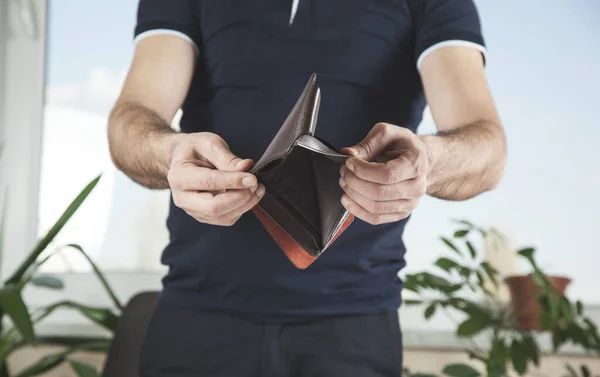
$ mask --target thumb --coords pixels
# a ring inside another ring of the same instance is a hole
[[[199,148],[199,153],[212,164],[214,165],[217,170],[228,171],[247,171],[252,167],[253,161],[249,159],[243,159],[237,156],[230,150],[228,145],[222,138],[217,135],[212,134],[205,137],[198,146]]]
[[[379,123],[375,126],[374,126],[364,139],[357,144],[351,147],[345,148],[342,151],[354,157],[368,161],[372,161],[386,150],[389,145],[391,139],[389,137],[390,133],[393,132],[392,125],[384,123]]]

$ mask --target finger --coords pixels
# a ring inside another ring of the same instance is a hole
[[[230,219],[237,219],[250,210],[261,200],[265,193],[265,187],[261,183],[256,191],[249,200],[245,203],[226,214],[224,217]]]
[[[383,163],[379,162],[370,162],[355,158],[351,158],[347,160],[345,166],[358,177],[365,180],[381,184],[392,184],[415,178],[423,172],[423,165],[419,156],[418,152],[406,151],[401,156]]]
[[[375,225],[399,221],[409,216],[409,213],[380,214],[375,214],[371,213],[365,209],[353,200],[346,195],[343,195],[341,201],[342,204],[346,210],[347,210],[356,217],[370,224]]]
[[[345,185],[369,199],[377,201],[384,201],[408,199],[418,198],[425,195],[426,187],[426,183],[425,178],[408,180],[396,184],[386,185],[375,183],[358,178],[355,174],[344,167],[341,171],[343,181]]]
[[[208,218],[218,218],[239,207],[246,203],[254,194],[250,189],[241,189],[239,190],[229,190],[223,193],[215,195],[207,192],[178,192],[176,205],[184,209],[201,215]]]
[[[208,218],[198,214],[196,214],[192,212],[188,212],[188,214],[198,221],[204,224],[219,226],[230,226],[234,224],[237,220],[235,219],[213,218]]]
[[[375,214],[388,214],[406,212],[413,212],[415,206],[412,199],[411,200],[407,199],[384,201],[376,201],[368,198],[347,186],[341,178],[340,180],[340,185],[343,188],[346,195],[370,213]]]
[[[377,123],[370,131],[364,139],[354,146],[352,147],[342,149],[342,151],[354,157],[369,161],[373,160],[385,150],[387,149],[390,143],[395,139],[391,136],[397,134],[401,127],[396,126],[386,123]]]
[[[191,163],[175,167],[170,170],[167,177],[171,188],[187,191],[216,191],[232,189],[255,188],[258,183],[256,177],[249,173],[243,172],[221,171],[197,166]]]
[[[249,169],[253,164],[252,160],[241,158],[232,153],[227,144],[222,138],[217,135],[210,133],[202,133],[198,138],[195,147],[198,153],[204,158],[214,165],[218,170],[231,171],[244,171]]]

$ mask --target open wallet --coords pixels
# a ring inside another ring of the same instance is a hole
[[[340,202],[344,191],[339,187],[340,169],[348,157],[338,152],[326,142],[315,136],[320,100],[320,90],[316,82],[316,74],[312,74],[310,79],[293,108],[267,149],[251,171],[265,187],[265,193],[258,205],[253,208],[254,213],[290,260],[297,268],[304,269],[311,265],[353,221],[353,216],[347,212]]]

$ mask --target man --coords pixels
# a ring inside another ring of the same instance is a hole
[[[465,200],[497,186],[506,163],[504,134],[484,77],[485,52],[478,15],[471,0],[140,0],[135,55],[122,92],[109,120],[110,149],[115,165],[135,181],[151,189],[171,189],[172,201],[167,225],[172,236],[161,261],[169,267],[162,295],[147,334],[141,362],[141,376],[300,376],[400,376],[402,364],[401,336],[397,316],[402,286],[397,273],[405,264],[402,234],[409,215],[424,194],[450,200]],[[266,190],[249,171],[275,134],[313,71],[317,73],[322,95],[317,134],[351,156],[340,172],[343,205],[359,219],[307,270],[296,270],[250,210],[258,203]],[[427,102],[439,131],[434,135],[415,135]],[[172,131],[169,125],[179,107],[183,109],[180,132]]]

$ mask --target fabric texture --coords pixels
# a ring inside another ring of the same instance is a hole
[[[416,28],[415,55],[418,61],[422,54],[432,47],[438,44],[450,41],[459,42],[469,42],[485,50],[485,45],[483,37],[481,33],[481,25],[475,5],[472,0],[419,0],[414,2]]]
[[[295,324],[262,324],[230,316],[217,315],[167,306],[159,303],[151,321],[141,353],[139,377],[315,377],[319,376],[370,377],[399,377],[402,373],[402,342],[397,313],[393,312],[378,315],[329,318]]]
[[[312,72],[318,73],[321,101],[316,136],[328,141],[337,151],[361,141],[377,122],[386,122],[417,131],[426,103],[416,62],[421,53],[440,41],[458,39],[483,45],[477,12],[472,0],[322,0],[300,1],[290,26],[290,2],[277,0],[140,0],[136,35],[152,30],[170,29],[181,32],[194,41],[199,50],[196,69],[184,106],[180,125],[182,132],[213,132],[222,137],[237,156],[257,160],[266,149],[295,103]],[[310,267],[300,271],[293,265],[254,214],[248,212],[232,227],[220,227],[199,223],[171,202],[168,223],[170,242],[163,253],[162,262],[170,268],[164,280],[164,300],[170,304],[267,323],[292,323],[332,316],[378,314],[396,310],[400,304],[402,286],[398,273],[405,265],[402,235],[408,219],[395,223],[373,226],[357,219]]]

